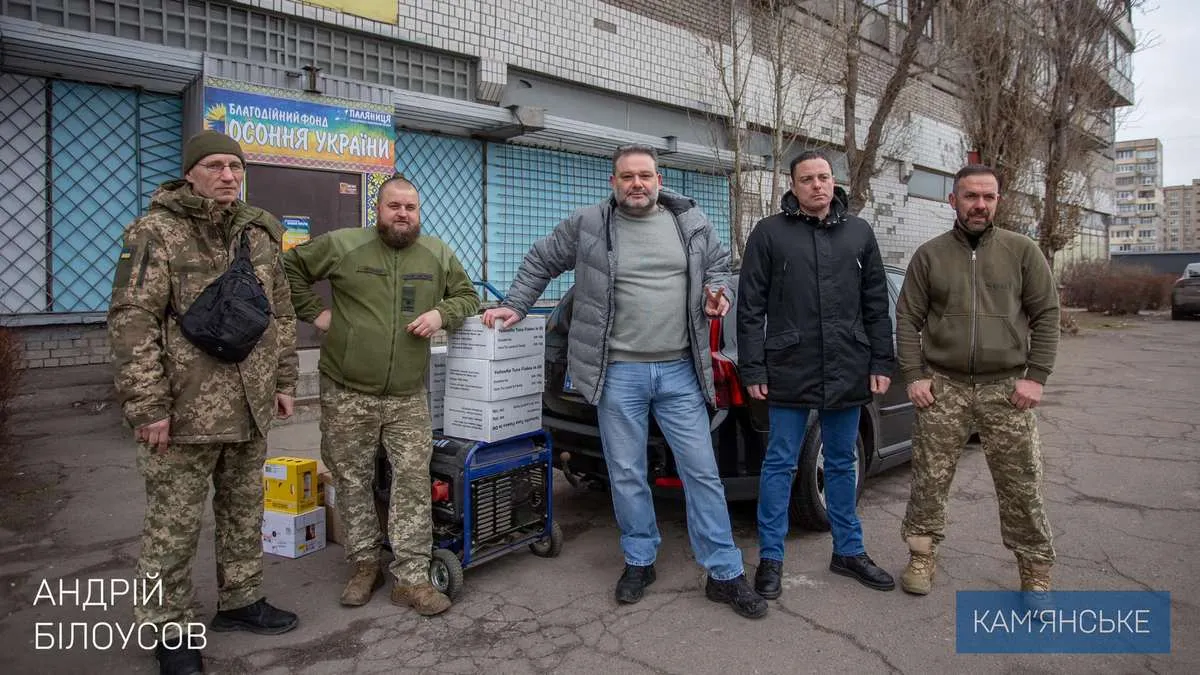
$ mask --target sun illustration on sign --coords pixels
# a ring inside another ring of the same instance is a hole
[[[204,123],[205,129],[214,130],[225,134],[226,108],[225,104],[214,104],[206,109],[204,117]]]

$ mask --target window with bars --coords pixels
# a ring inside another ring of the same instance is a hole
[[[314,63],[324,74],[451,98],[472,101],[474,72],[469,59],[413,47],[379,37],[355,33],[291,16],[204,0],[0,0],[0,8],[6,16],[82,31],[227,56],[295,69]]]
[[[183,104],[178,97],[118,88],[0,73],[0,266],[0,315],[103,312],[107,309],[118,245],[123,228],[147,208],[150,194],[162,182],[178,176]]]

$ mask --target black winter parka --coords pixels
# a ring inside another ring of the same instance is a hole
[[[829,215],[823,220],[801,213],[797,198],[789,191],[782,200],[782,212],[759,221],[749,236],[740,271],[737,311],[738,366],[744,385],[768,384],[768,404],[834,410],[866,405],[871,399],[869,375],[893,376],[894,348],[885,271],[873,230],[865,220],[847,213],[845,191],[836,187]]]

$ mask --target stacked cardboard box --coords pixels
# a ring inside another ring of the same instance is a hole
[[[538,316],[528,316],[522,321],[504,330],[485,327],[477,316],[468,319],[461,329],[449,335],[446,366],[443,433],[447,436],[493,442],[540,429],[544,378],[545,318]]]
[[[444,409],[444,400],[446,388],[446,369],[447,347],[443,345],[431,347],[428,371],[426,375],[426,387],[428,394],[429,406],[433,430],[438,430],[443,427]]]
[[[263,467],[264,513],[261,531],[264,552],[291,558],[297,558],[325,548],[326,542],[325,508],[319,504],[321,488],[316,460],[291,457],[275,457],[267,460]]]

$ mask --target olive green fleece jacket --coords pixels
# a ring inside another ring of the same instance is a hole
[[[430,341],[410,334],[405,327],[420,315],[434,308],[441,314],[444,330],[453,331],[478,310],[481,302],[472,282],[452,250],[442,240],[424,235],[407,248],[395,249],[383,242],[374,227],[338,229],[284,252],[285,268],[297,317],[311,323],[326,306],[312,288],[314,281],[328,279],[332,288],[331,326],[322,346],[318,367],[322,374],[351,389],[376,396],[409,394],[420,391],[428,365]]]
[[[1015,376],[1045,384],[1054,367],[1059,336],[1059,300],[1051,271],[1037,244],[1027,236],[993,227],[985,231],[974,250],[961,229],[957,227],[919,246],[910,263],[896,309],[899,366],[906,384],[929,376],[932,371],[965,382],[992,382]]]

